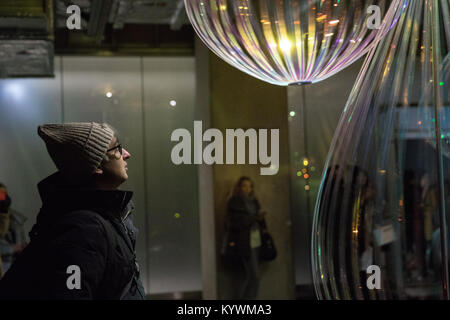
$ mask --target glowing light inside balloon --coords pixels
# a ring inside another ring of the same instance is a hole
[[[290,41],[286,39],[284,39],[280,41],[280,47],[282,51],[289,52],[291,49],[292,45]]]
[[[404,4],[412,0],[349,0],[343,1],[327,0],[185,0],[185,6],[190,21],[200,38],[211,50],[228,63],[254,77],[273,84],[286,85],[313,83],[327,78],[353,63],[375,45],[392,27],[396,22],[403,9]],[[383,22],[379,29],[370,27],[369,22],[371,15],[369,7],[373,5],[380,6]]]

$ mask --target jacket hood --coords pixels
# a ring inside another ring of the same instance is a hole
[[[68,185],[63,178],[59,171],[38,182],[38,188],[42,203],[42,207],[37,220],[44,220],[70,212],[77,210],[93,210],[103,215],[109,216],[109,218],[118,218],[125,219],[127,214],[135,208],[131,200],[133,192],[129,191],[115,190],[103,190],[91,188],[85,188]]]

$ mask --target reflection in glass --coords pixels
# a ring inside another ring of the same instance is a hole
[[[272,84],[285,85],[317,82],[327,78],[353,63],[370,49],[391,27],[396,22],[406,0],[307,0],[185,0],[185,6],[191,23],[202,41],[216,54],[231,65],[252,76]]]
[[[450,166],[449,140],[450,134],[449,57],[450,31],[449,2],[445,0],[409,0],[396,26],[369,55],[358,77],[347,103],[331,146],[315,211],[312,241],[313,276],[317,295],[320,299],[448,299],[447,251],[440,246],[447,246],[446,227],[450,197],[449,190]]]

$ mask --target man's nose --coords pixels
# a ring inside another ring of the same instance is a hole
[[[127,159],[131,157],[131,154],[125,149],[123,149],[123,159]]]

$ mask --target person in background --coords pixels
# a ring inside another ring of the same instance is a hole
[[[425,249],[425,259],[426,263],[425,276],[432,277],[433,269],[431,265],[432,236],[434,231],[440,224],[438,218],[437,222],[435,218],[439,216],[439,191],[437,185],[432,184],[430,174],[426,173],[422,176],[421,183],[421,199],[420,208],[423,214],[424,220],[424,227]]]
[[[10,197],[8,195],[6,187],[2,184],[0,182],[0,237],[3,237],[7,232],[9,228],[9,209],[11,201]],[[0,279],[3,275],[2,260],[0,255]]]
[[[24,224],[27,219],[26,217],[15,210],[9,208],[9,226],[8,230],[4,233],[0,234],[0,250],[3,272],[6,272],[17,256],[19,254],[20,254],[27,244],[26,233],[25,235]],[[7,189],[4,185],[0,183],[0,189]],[[9,206],[11,206],[12,201],[9,197]]]
[[[408,268],[411,270],[411,280],[415,282],[423,282],[426,271],[426,258],[425,260],[426,252],[425,225],[424,213],[421,207],[421,203],[424,177],[421,176],[420,180],[413,179],[414,185],[411,185],[411,194],[409,200],[411,203],[408,205],[412,207],[412,226],[413,248],[413,258]],[[406,196],[405,198],[405,207],[406,205]]]
[[[420,190],[419,189],[419,179],[416,172],[413,170],[407,170],[404,172],[403,187],[404,193],[403,198],[405,217],[405,224],[406,246],[407,257],[412,257],[414,254],[414,222],[420,208],[418,199]],[[411,260],[412,258],[408,259]]]
[[[246,278],[241,291],[240,300],[252,300],[257,298],[260,281],[260,267],[259,250],[261,246],[261,232],[264,221],[265,214],[262,210],[254,192],[254,186],[252,180],[248,177],[243,176],[236,183],[232,196],[228,201],[227,206],[227,220],[230,236],[229,242],[235,246],[235,253],[241,260],[245,270],[245,274]]]
[[[441,227],[439,203],[439,199],[436,193],[436,201],[433,220],[435,228],[432,235],[432,239],[430,253],[430,267],[433,271],[434,278],[438,281],[441,279],[442,265],[441,237]],[[445,217],[446,219],[446,225],[447,235],[450,231],[450,215],[447,211],[447,208],[450,208],[450,180],[446,179],[444,182],[444,203],[446,211]],[[450,237],[447,236],[447,259],[450,265]]]
[[[0,283],[0,299],[17,300],[145,300],[145,293],[140,278],[135,251],[137,229],[132,225],[131,216],[134,207],[131,201],[133,192],[118,189],[128,178],[127,169],[127,161],[131,156],[119,141],[116,133],[109,124],[86,123],[45,124],[38,127],[38,134],[44,141],[50,156],[57,167],[58,171],[39,182],[38,187],[42,202],[42,206],[30,234],[30,242],[5,274]]]

